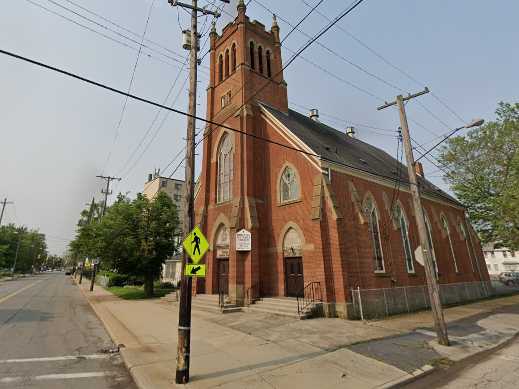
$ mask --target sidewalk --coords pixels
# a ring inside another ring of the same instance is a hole
[[[366,388],[387,387],[406,380],[431,369],[430,364],[454,361],[495,346],[511,338],[519,327],[519,295],[446,309],[446,316],[454,346],[447,348],[436,345],[431,327],[431,316],[429,311],[368,323],[338,319],[315,319],[302,321],[265,314],[246,312],[224,315],[193,310],[191,341],[191,379],[188,388],[328,388],[345,387]],[[125,301],[97,286],[92,294],[84,282],[80,287],[107,329],[116,344],[123,344],[121,354],[139,388],[174,388],[178,312],[177,305],[158,300]]]

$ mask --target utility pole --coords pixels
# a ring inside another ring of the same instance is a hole
[[[119,181],[122,179],[118,177],[107,176],[99,175],[95,177],[97,177],[106,180],[106,188],[105,190],[101,190],[101,193],[105,195],[104,200],[102,214],[102,216],[104,216],[106,211],[108,195],[112,194],[111,190],[110,189],[110,183],[115,180]]]
[[[439,344],[449,346],[449,341],[442,307],[440,297],[436,271],[434,267],[431,254],[432,250],[429,244],[428,234],[424,216],[419,186],[415,169],[415,163],[406,114],[405,109],[404,102],[425,94],[430,93],[427,87],[424,90],[415,94],[405,97],[398,95],[395,101],[382,105],[376,109],[381,110],[396,104],[399,110],[404,150],[406,155],[410,187],[416,221],[419,237],[420,245],[424,258],[424,264],[429,296],[432,310],[435,328]]]
[[[0,215],[0,227],[2,222],[2,221],[4,213],[5,207],[8,204],[13,204],[15,203],[11,201],[7,201],[7,198],[3,198],[5,199],[1,202],[2,206],[2,209]]]
[[[194,227],[194,171],[195,131],[197,75],[199,40],[197,29],[197,15],[199,11],[205,15],[209,14],[218,17],[218,13],[197,6],[197,0],[192,0],[191,5],[172,0],[167,0],[171,5],[191,9],[190,47],[185,47],[190,50],[190,78],[189,101],[189,114],[187,126],[185,166],[185,183],[183,235],[188,234]],[[179,307],[177,361],[175,382],[180,385],[189,383],[190,351],[191,310],[192,290],[192,278],[184,276],[184,269],[189,262],[189,258],[184,250]],[[227,4],[230,0],[221,0]]]

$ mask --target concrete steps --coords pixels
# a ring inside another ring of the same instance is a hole
[[[297,298],[283,297],[266,297],[258,300],[247,308],[248,311],[255,312],[268,313],[283,316],[294,318],[303,319],[310,318],[312,313],[311,309],[307,310],[300,315],[298,315],[297,302]]]
[[[225,304],[222,311],[219,306],[219,295],[203,294],[199,294],[192,297],[192,310],[201,310],[209,312],[220,313],[230,313],[237,312],[241,311],[241,307],[234,304],[226,303]],[[175,293],[171,293],[161,298],[161,299],[167,302],[174,303],[178,303],[177,297]]]

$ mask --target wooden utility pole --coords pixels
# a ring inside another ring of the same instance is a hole
[[[97,177],[106,180],[106,188],[105,190],[101,190],[101,193],[105,195],[104,200],[102,214],[102,216],[104,216],[106,211],[107,205],[107,201],[108,195],[112,194],[111,190],[110,189],[110,182],[116,180],[120,182],[121,178],[108,176],[99,175],[95,177]]]
[[[435,328],[437,334],[438,342],[442,345],[449,346],[449,341],[440,298],[437,276],[432,257],[432,247],[430,247],[427,229],[424,215],[419,186],[415,169],[415,163],[407,119],[405,109],[404,102],[425,94],[429,92],[427,87],[422,91],[406,97],[398,95],[395,101],[382,105],[376,109],[381,110],[396,104],[399,110],[404,150],[406,155],[411,195],[412,197],[421,249],[424,257],[424,264],[431,307],[433,315]]]
[[[5,199],[1,202],[2,206],[2,209],[0,215],[0,226],[1,226],[4,213],[5,207],[8,204],[15,204],[11,201],[7,201],[7,198],[3,198]]]
[[[189,113],[187,127],[185,165],[185,185],[184,208],[183,235],[188,234],[194,227],[194,174],[195,130],[197,75],[199,40],[197,29],[197,15],[199,11],[205,15],[209,14],[218,17],[219,13],[211,11],[205,8],[198,8],[196,0],[192,0],[191,5],[172,0],[167,0],[171,5],[191,9],[191,30],[182,33],[190,33],[190,47],[183,46],[190,50],[190,77],[189,100]],[[180,292],[178,330],[177,361],[175,382],[180,385],[189,383],[190,351],[191,310],[192,292],[192,278],[184,276],[184,270],[189,261],[189,257],[184,250]],[[230,0],[220,0],[228,3]]]

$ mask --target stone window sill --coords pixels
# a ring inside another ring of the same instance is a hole
[[[303,201],[301,199],[297,199],[295,200],[291,200],[283,202],[278,202],[278,206],[284,206],[293,204],[298,203]]]

